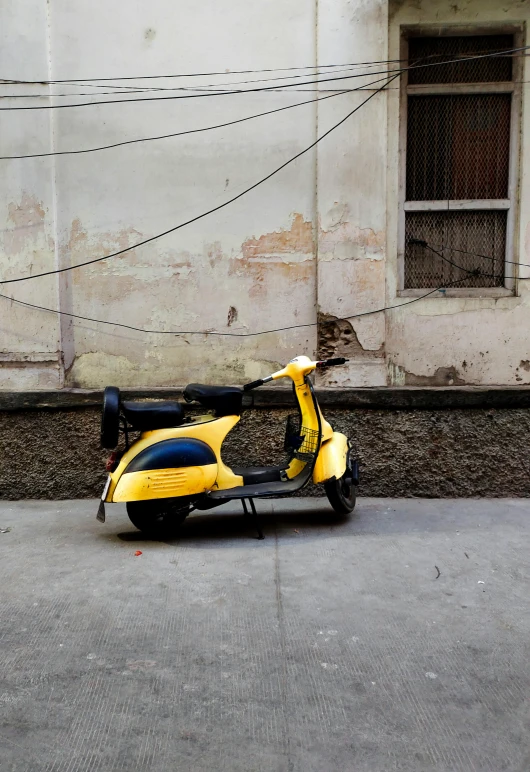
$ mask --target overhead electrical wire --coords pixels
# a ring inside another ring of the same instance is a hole
[[[160,91],[192,91],[215,90],[225,86],[244,85],[251,83],[257,83],[288,80],[306,77],[318,77],[329,73],[316,71],[311,73],[306,73],[270,78],[265,78],[216,83],[203,84],[199,86],[179,86],[175,87],[155,86],[131,86],[116,84],[112,84],[112,88],[129,90],[129,93],[146,93]],[[1,98],[11,99],[40,98],[79,96],[91,96],[92,93],[83,92],[79,93],[74,92],[57,94],[49,92],[45,94],[9,94],[1,95]],[[355,71],[361,67],[376,66],[382,62],[374,62],[369,65],[365,63],[361,65],[329,65],[309,66],[303,69],[320,70],[325,67],[337,67],[333,70],[333,74]],[[95,88],[101,88],[100,84],[83,81],[67,81],[65,85]],[[412,66],[417,67],[419,63],[439,56],[439,54],[430,54],[415,62]],[[12,85],[29,83],[25,81],[0,81],[0,85]],[[96,95],[119,95],[120,91],[99,91]],[[40,84],[59,85],[58,81],[44,81]],[[479,55],[487,52],[481,51],[467,52],[467,55]],[[401,60],[389,60],[383,63],[399,62]],[[367,72],[362,74],[368,76],[373,73]],[[429,88],[431,84],[421,84]],[[187,77],[185,76],[167,76],[171,77]]]
[[[425,241],[421,239],[414,238],[410,238],[407,244],[420,246],[432,252],[441,258],[441,259],[460,270],[478,277],[484,275],[480,268],[468,269],[460,265],[448,258],[440,252],[436,250]],[[491,278],[495,278],[495,275],[487,275]]]
[[[0,293],[0,298],[8,300],[17,304],[46,312],[54,313],[72,318],[126,329],[147,334],[155,334],[179,336],[184,335],[216,336],[221,337],[250,337],[324,325],[332,325],[342,321],[346,321],[380,313],[405,306],[419,301],[448,288],[462,282],[464,278],[447,283],[411,300],[401,303],[367,311],[328,321],[308,323],[288,326],[254,332],[237,332],[201,331],[186,331],[146,329],[120,323],[87,317],[56,309],[52,309],[13,298]]]
[[[207,127],[164,135],[153,137],[135,139],[87,149],[63,151],[53,151],[45,153],[37,153],[8,156],[0,156],[0,160],[15,160],[29,158],[47,157],[58,155],[80,154],[115,148],[125,145],[148,141],[152,141],[170,138],[187,134],[196,133],[225,127],[256,118],[283,111],[295,107],[329,98],[330,97],[326,96],[314,100],[310,100],[292,105],[261,113],[241,119]],[[381,79],[354,89],[340,89],[331,96],[339,95],[348,91],[356,91],[368,89],[372,84],[380,82]]]
[[[267,92],[277,90],[277,86],[267,86],[259,88],[192,93],[180,94],[168,96],[138,97],[115,100],[101,100],[77,103],[0,107],[0,111],[41,110],[66,109],[80,107],[139,102],[201,98],[249,93]],[[456,62],[460,63],[484,58],[499,57],[499,51],[476,56],[466,57],[438,62],[431,62],[397,69],[398,74],[414,69],[442,66]],[[397,70],[384,70],[384,71],[347,75],[313,81],[306,81],[295,85],[320,85],[326,83],[380,74],[388,76],[394,74]],[[529,49],[530,45],[504,51],[501,53],[512,53]],[[290,84],[285,84],[282,89],[288,88]]]
[[[241,197],[266,181],[302,155],[309,151],[356,112],[374,96],[385,88],[407,68],[404,68],[390,78],[379,88],[340,121],[319,137],[309,146],[262,179],[241,193],[224,203],[188,221],[166,231],[120,251],[73,266],[33,275],[4,281],[0,284],[12,283],[64,272],[75,268],[102,261],[134,249],[162,237],[223,208]],[[317,322],[249,333],[224,333],[212,331],[182,331],[148,330],[118,323],[95,319],[41,306],[0,294],[2,298],[21,305],[82,320],[125,328],[136,331],[153,334],[196,335],[215,335],[229,337],[247,337],[315,326]],[[407,302],[344,317],[343,320],[353,319],[401,307],[423,299],[435,293],[462,282],[464,278],[453,282],[447,283]],[[467,269],[453,262],[432,248],[428,243],[421,240],[413,240],[437,254],[442,258],[461,270],[474,275],[485,275],[478,269]],[[480,56],[456,60],[461,61],[484,57]],[[467,254],[477,254],[464,250],[455,250]],[[490,256],[476,255],[485,258],[496,260]],[[525,49],[514,49],[507,53],[511,53]],[[441,62],[437,65],[447,64],[451,62]],[[328,98],[339,95],[334,94],[323,98]],[[451,247],[442,247],[447,250]],[[329,323],[335,323],[338,319]],[[498,53],[489,55],[500,55]]]
[[[428,248],[432,251],[432,247],[437,247],[443,250],[447,250],[464,254],[473,255],[471,256],[494,261],[499,261],[513,265],[530,268],[530,264],[521,263],[517,261],[514,261],[503,258],[496,258],[491,256],[457,248],[452,246],[434,243],[430,243],[422,239],[409,239],[409,243],[415,243]],[[518,277],[522,280],[523,280],[523,277]],[[524,279],[530,278],[530,277],[524,277]]]
[[[251,337],[323,325],[332,325],[342,321],[347,321],[403,307],[426,298],[438,292],[442,292],[465,281],[466,277],[452,281],[445,283],[409,301],[354,314],[332,320],[288,326],[253,332],[225,332],[206,330],[198,331],[147,329],[121,323],[84,316],[42,306],[17,299],[0,293],[0,297],[20,305],[50,313],[54,313],[72,318],[148,334],[179,335],[193,335],[227,337]],[[483,276],[490,278],[495,278],[494,274],[486,274],[478,268],[469,269],[459,265],[431,247],[427,242],[417,239],[410,239],[409,243],[424,246],[455,267],[476,277]],[[496,260],[490,256],[476,255],[485,258]]]
[[[295,67],[234,70],[226,69],[217,71],[154,75],[100,77],[80,78],[27,80],[10,78],[0,78],[0,83],[11,84],[46,85],[59,84],[83,84],[119,81],[165,79],[247,74],[281,72],[289,72],[313,69],[331,69],[335,68],[373,66],[384,64],[394,64],[408,60],[396,58],[395,59],[364,61],[366,62],[353,62],[299,66]],[[520,49],[511,49],[501,50],[494,55],[500,57],[510,54],[510,58],[516,58],[525,54],[513,55],[513,51],[525,50],[524,46]],[[439,53],[433,53],[421,58],[421,61],[438,57]],[[466,52],[469,53],[484,53],[482,52]]]
[[[378,89],[372,93],[338,122],[320,136],[308,146],[264,177],[241,192],[224,202],[186,221],[164,231],[118,251],[71,266],[22,277],[0,281],[0,285],[26,281],[50,275],[58,274],[103,261],[136,249],[183,228],[208,216],[228,206],[267,181],[313,148],[334,131],[338,128],[397,77],[399,75],[394,75]]]
[[[173,100],[203,98],[250,93],[273,91],[278,90],[277,85],[257,88],[247,89],[203,92],[201,89],[198,93],[175,94],[168,96],[138,97],[114,100],[101,100],[90,102],[22,106],[0,107],[0,111],[40,110],[57,109],[66,109],[78,107],[98,106],[111,104],[115,105],[129,103]],[[369,77],[365,72],[361,75],[357,74],[301,83],[291,85],[320,85],[331,81],[344,80],[361,77]],[[385,71],[370,73],[370,75],[382,75],[388,77],[393,71]],[[282,88],[287,89],[290,84],[285,84]],[[399,70],[399,75],[404,70]]]
[[[327,73],[315,72],[311,73],[263,79],[219,83],[215,84],[211,83],[192,86],[163,86],[153,87],[149,86],[139,87],[113,85],[112,88],[128,89],[127,94],[136,93],[187,91],[203,91],[220,89],[225,86],[242,85],[253,83],[273,82],[305,77],[318,77]],[[59,93],[49,92],[45,94],[0,94],[0,99],[20,99],[82,96],[123,95],[121,91],[101,91],[96,93],[81,92]],[[357,67],[334,70],[334,73],[340,73],[356,71]],[[101,86],[86,83],[78,84],[72,84],[82,87],[102,88]],[[358,77],[369,76],[373,73],[367,72]],[[7,83],[0,83],[0,85],[15,85]],[[287,86],[300,84],[284,84]]]
[[[235,75],[245,74],[279,72],[291,72],[317,68],[314,64],[305,66],[282,68],[273,68],[238,70],[225,70],[210,72],[152,75],[132,76],[100,77],[81,78],[28,80],[5,78],[0,78],[0,83],[38,85],[67,84],[76,84],[94,82],[104,82],[119,81],[165,79]],[[329,69],[341,67],[356,67],[398,63],[405,60],[399,59],[391,59],[389,60],[375,60],[370,62],[344,63],[330,64],[326,65],[322,64],[318,65],[318,69]]]
[[[345,93],[352,93],[352,91],[363,90],[363,88],[339,91],[324,96],[256,114],[242,118],[215,125],[182,131],[163,135],[127,140],[93,148],[59,151],[52,151],[44,153],[38,153],[13,156],[0,156],[0,160],[10,160],[45,157],[61,155],[69,155],[89,153],[110,149],[132,144],[161,140],[171,138],[223,128],[241,123],[258,118],[288,110],[296,107],[314,103],[335,97]],[[380,79],[375,82],[379,82],[384,79]]]

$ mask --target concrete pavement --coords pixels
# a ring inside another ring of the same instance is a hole
[[[530,654],[529,576],[530,500],[421,500],[361,499],[352,518],[334,522],[327,502],[317,499],[258,501],[267,540],[257,541],[233,502],[212,513],[192,515],[172,542],[146,541],[129,522],[122,506],[108,506],[105,526],[95,521],[96,501],[0,502],[0,768],[2,772],[170,772],[257,772],[518,771],[530,770],[529,712]]]

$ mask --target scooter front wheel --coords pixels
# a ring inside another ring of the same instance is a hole
[[[175,534],[179,526],[184,522],[190,511],[190,501],[186,496],[177,498],[127,502],[126,507],[129,518],[133,525],[148,536],[157,538],[168,537]]]
[[[338,479],[334,478],[324,483],[325,492],[331,505],[336,513],[340,515],[346,515],[352,512],[355,507],[356,501],[356,485],[354,481],[350,454],[348,460],[346,470],[343,476]]]

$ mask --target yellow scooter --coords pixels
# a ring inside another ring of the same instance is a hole
[[[335,512],[344,515],[354,510],[358,480],[358,462],[353,458],[349,441],[345,435],[334,431],[322,415],[309,376],[315,369],[345,364],[344,357],[312,362],[306,355],[294,358],[283,370],[239,388],[189,384],[184,391],[185,402],[198,404],[210,411],[205,415],[187,415],[183,404],[176,402],[140,402],[122,401],[118,387],[106,387],[104,394],[100,443],[107,449],[117,448],[120,431],[125,435],[125,451],[113,452],[107,463],[108,477],[97,514],[98,520],[105,523],[105,503],[125,502],[130,520],[141,531],[152,536],[168,536],[193,510],[207,510],[233,499],[240,499],[245,514],[254,518],[259,538],[263,538],[254,503],[254,498],[284,496],[296,492],[312,479],[314,483],[323,483],[328,498]],[[284,465],[275,467],[229,468],[221,459],[221,446],[228,433],[240,420],[244,393],[280,378],[291,378],[299,414],[288,418],[285,441],[288,458]],[[139,432],[139,436],[130,444],[131,432]]]

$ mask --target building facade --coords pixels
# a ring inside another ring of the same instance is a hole
[[[0,388],[11,391],[100,388],[110,383],[123,387],[179,387],[190,381],[240,383],[266,375],[296,354],[349,357],[348,366],[321,376],[321,387],[530,385],[530,112],[526,24],[530,19],[527,0],[338,0],[229,3],[157,0],[139,5],[30,0],[1,9],[1,107],[0,280],[5,281],[42,273],[49,275],[3,285],[0,300]],[[255,188],[237,197],[300,153],[299,157]],[[169,234],[134,249],[128,248],[174,228]],[[175,229],[211,209],[212,214]]]

